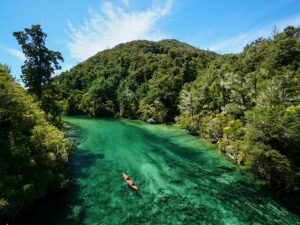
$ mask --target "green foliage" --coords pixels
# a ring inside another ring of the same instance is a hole
[[[57,91],[55,86],[51,82],[51,77],[55,70],[61,69],[61,66],[59,65],[59,61],[63,61],[63,58],[60,52],[56,52],[48,49],[45,44],[45,40],[47,36],[42,30],[40,25],[32,25],[32,28],[27,28],[23,31],[13,33],[18,42],[21,46],[23,52],[26,58],[23,66],[22,64],[22,73],[21,77],[25,85],[30,93],[34,94],[41,103],[41,108],[46,112],[48,120],[53,124],[61,128],[62,123],[60,117],[63,111],[58,101]]]
[[[254,146],[252,146],[252,155],[247,162],[247,164],[252,172],[258,177],[263,179],[267,182],[274,188],[281,190],[289,190],[294,188],[294,175],[289,161],[287,157],[279,153],[278,151],[270,149],[262,144],[257,144]]]
[[[230,54],[218,57],[200,72],[196,80],[183,86],[179,96],[179,107],[181,115],[177,117],[177,121],[190,132],[197,133],[213,142],[234,161],[244,165],[258,177],[264,180],[270,185],[279,190],[299,190],[299,182],[297,183],[295,174],[299,174],[300,168],[300,118],[299,114],[300,90],[300,51],[299,28],[288,27],[281,33],[275,35],[273,39],[259,39],[246,47],[242,53],[234,55]]]
[[[77,66],[55,78],[55,79],[60,86],[62,99],[65,99],[65,104],[66,113],[73,114],[78,114],[83,113],[92,116],[119,116],[129,118],[139,118],[144,120],[153,119],[158,122],[174,121],[175,116],[178,115],[178,96],[184,84],[195,79],[200,68],[204,68],[217,56],[214,53],[200,50],[174,40],[164,40],[159,42],[143,41],[136,41],[119,45],[110,50],[100,52]]]
[[[59,93],[58,86],[53,83],[50,83],[50,84],[43,86],[43,94],[40,101],[40,107],[45,111],[46,117],[47,120],[54,125],[59,128],[61,128],[63,124],[61,120],[61,117],[63,113],[63,105],[59,97]]]
[[[83,114],[83,113],[80,109],[80,101],[81,103],[83,93],[80,91],[77,90],[73,92],[68,97],[66,100],[66,103],[64,104],[66,108],[64,110],[66,113],[70,115]]]
[[[55,70],[62,68],[59,65],[59,61],[63,61],[61,53],[49,50],[45,45],[45,40],[47,36],[42,30],[40,25],[32,25],[32,28],[25,28],[24,31],[14,32],[13,34],[17,40],[21,47],[26,58],[24,65],[22,67],[22,76],[21,76],[26,87],[28,87],[28,90],[36,95],[39,100],[42,96],[42,85],[45,85],[49,83],[51,76]]]
[[[106,79],[106,80],[102,77],[101,79],[95,80],[89,90],[83,95],[80,107],[84,112],[91,116],[100,116],[98,115],[107,116],[113,116],[115,112],[115,105],[113,101],[110,99],[116,99],[114,91],[116,87],[115,80],[113,79]]]
[[[123,89],[119,89],[118,92],[117,97],[118,95],[118,102],[120,110],[119,114],[120,114],[119,116],[123,118],[137,118],[138,116],[138,102],[136,97],[132,91],[128,88],[125,88],[125,90]]]
[[[166,122],[176,120],[181,126],[194,135],[199,135],[210,140],[214,143],[235,162],[245,166],[258,177],[280,190],[299,190],[300,158],[300,117],[299,113],[300,93],[300,28],[288,27],[283,32],[275,34],[272,38],[265,39],[261,38],[246,46],[243,52],[236,54],[217,55],[211,52],[200,50],[174,40],[165,40],[157,42],[137,41],[119,45],[112,49],[101,52],[66,72],[55,78],[62,91],[60,95],[66,104],[66,113],[85,113],[92,116],[115,116],[139,119],[154,122]]]
[[[288,154],[288,148],[290,153],[294,151],[300,151],[299,142],[300,132],[299,134],[300,126],[300,122],[299,105],[286,108],[282,106],[264,107],[256,107],[252,110],[247,113],[246,118],[248,122],[247,128],[246,139],[251,140],[255,142],[261,142],[266,144],[274,149],[276,149],[285,154]]]
[[[29,205],[35,200],[42,197],[47,191],[61,188],[67,182],[66,169],[68,158],[68,153],[70,148],[69,144],[62,131],[49,124],[45,118],[45,114],[34,101],[33,97],[28,94],[26,90],[19,85],[15,83],[4,67],[0,66],[0,144],[1,148],[0,155],[0,174],[1,178],[0,183],[0,223],[2,224],[7,219],[16,216],[21,210]]]
[[[162,102],[158,99],[157,99],[152,103],[148,103],[147,101],[143,100],[140,101],[139,110],[141,117],[142,120],[152,119],[154,121],[152,122],[157,122],[162,123],[164,120],[167,114],[167,110]]]

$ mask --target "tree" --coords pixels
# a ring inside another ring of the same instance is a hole
[[[137,118],[138,103],[135,97],[133,92],[127,87],[125,90],[120,90],[118,94],[118,99],[120,111],[119,113],[121,117],[128,118]]]
[[[17,40],[21,47],[26,59],[22,68],[22,79],[26,87],[28,87],[29,92],[34,93],[40,101],[42,94],[42,89],[43,85],[50,83],[50,79],[55,70],[61,69],[61,66],[59,65],[59,61],[63,62],[63,58],[60,52],[53,51],[48,49],[45,45],[45,41],[47,34],[43,32],[40,25],[32,25],[32,28],[25,28],[24,31],[16,32],[12,33]]]
[[[0,224],[6,224],[7,220],[12,219],[19,213],[31,204],[36,200],[44,196],[47,192],[57,190],[65,186],[68,181],[67,171],[68,155],[71,147],[69,141],[65,138],[65,134],[45,120],[44,112],[39,108],[39,104],[35,102],[33,96],[29,95],[27,91],[15,82],[11,76],[0,63],[0,157]]]
[[[83,96],[81,100],[80,107],[81,110],[91,116],[113,116],[115,113],[115,104],[112,100],[116,98],[114,92],[116,88],[116,84],[114,79],[108,79],[106,80],[103,78],[96,80],[95,81],[88,91]]]

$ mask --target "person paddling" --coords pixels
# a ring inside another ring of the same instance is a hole
[[[136,185],[133,180],[131,180],[130,176],[126,175],[123,171],[122,175],[128,185],[133,189],[137,191],[138,191],[138,187]]]

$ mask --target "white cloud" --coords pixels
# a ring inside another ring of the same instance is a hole
[[[67,45],[72,57],[78,60],[84,60],[102,50],[113,47],[118,44],[138,39],[157,40],[164,38],[165,36],[156,26],[157,22],[165,16],[169,14],[172,8],[173,0],[166,0],[163,5],[161,4],[155,4],[148,10],[136,12],[128,11],[113,4],[108,2],[103,3],[100,12],[90,12],[89,18],[85,18],[84,24],[75,26],[69,22],[69,29],[70,41]]]
[[[25,56],[22,51],[20,51],[16,49],[10,48],[6,48],[6,50],[9,54],[22,61],[25,61],[26,57],[25,59]]]
[[[236,36],[229,38],[225,40],[218,41],[213,44],[209,47],[210,50],[215,51],[219,53],[237,53],[242,51],[245,46],[260,37],[264,37],[265,38],[270,36],[275,25],[279,31],[281,31],[286,27],[290,25],[295,26],[300,26],[300,15],[295,15],[297,16],[290,17],[266,26],[262,27],[257,27],[248,32],[242,33]]]

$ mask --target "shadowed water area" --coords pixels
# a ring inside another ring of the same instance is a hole
[[[297,214],[290,211],[282,204],[274,200],[268,192],[264,190],[250,178],[242,174],[237,167],[230,162],[220,153],[207,145],[197,137],[190,136],[183,130],[173,126],[161,125],[152,125],[137,121],[104,119],[90,119],[82,117],[64,117],[64,121],[72,125],[77,131],[77,149],[70,157],[72,181],[69,188],[62,193],[49,197],[46,203],[40,202],[23,224],[65,225],[122,224],[218,224],[289,224],[293,225],[300,224],[300,218]],[[137,194],[126,185],[121,175],[122,170],[133,177],[140,189]],[[71,138],[75,130],[70,129],[69,134]]]

